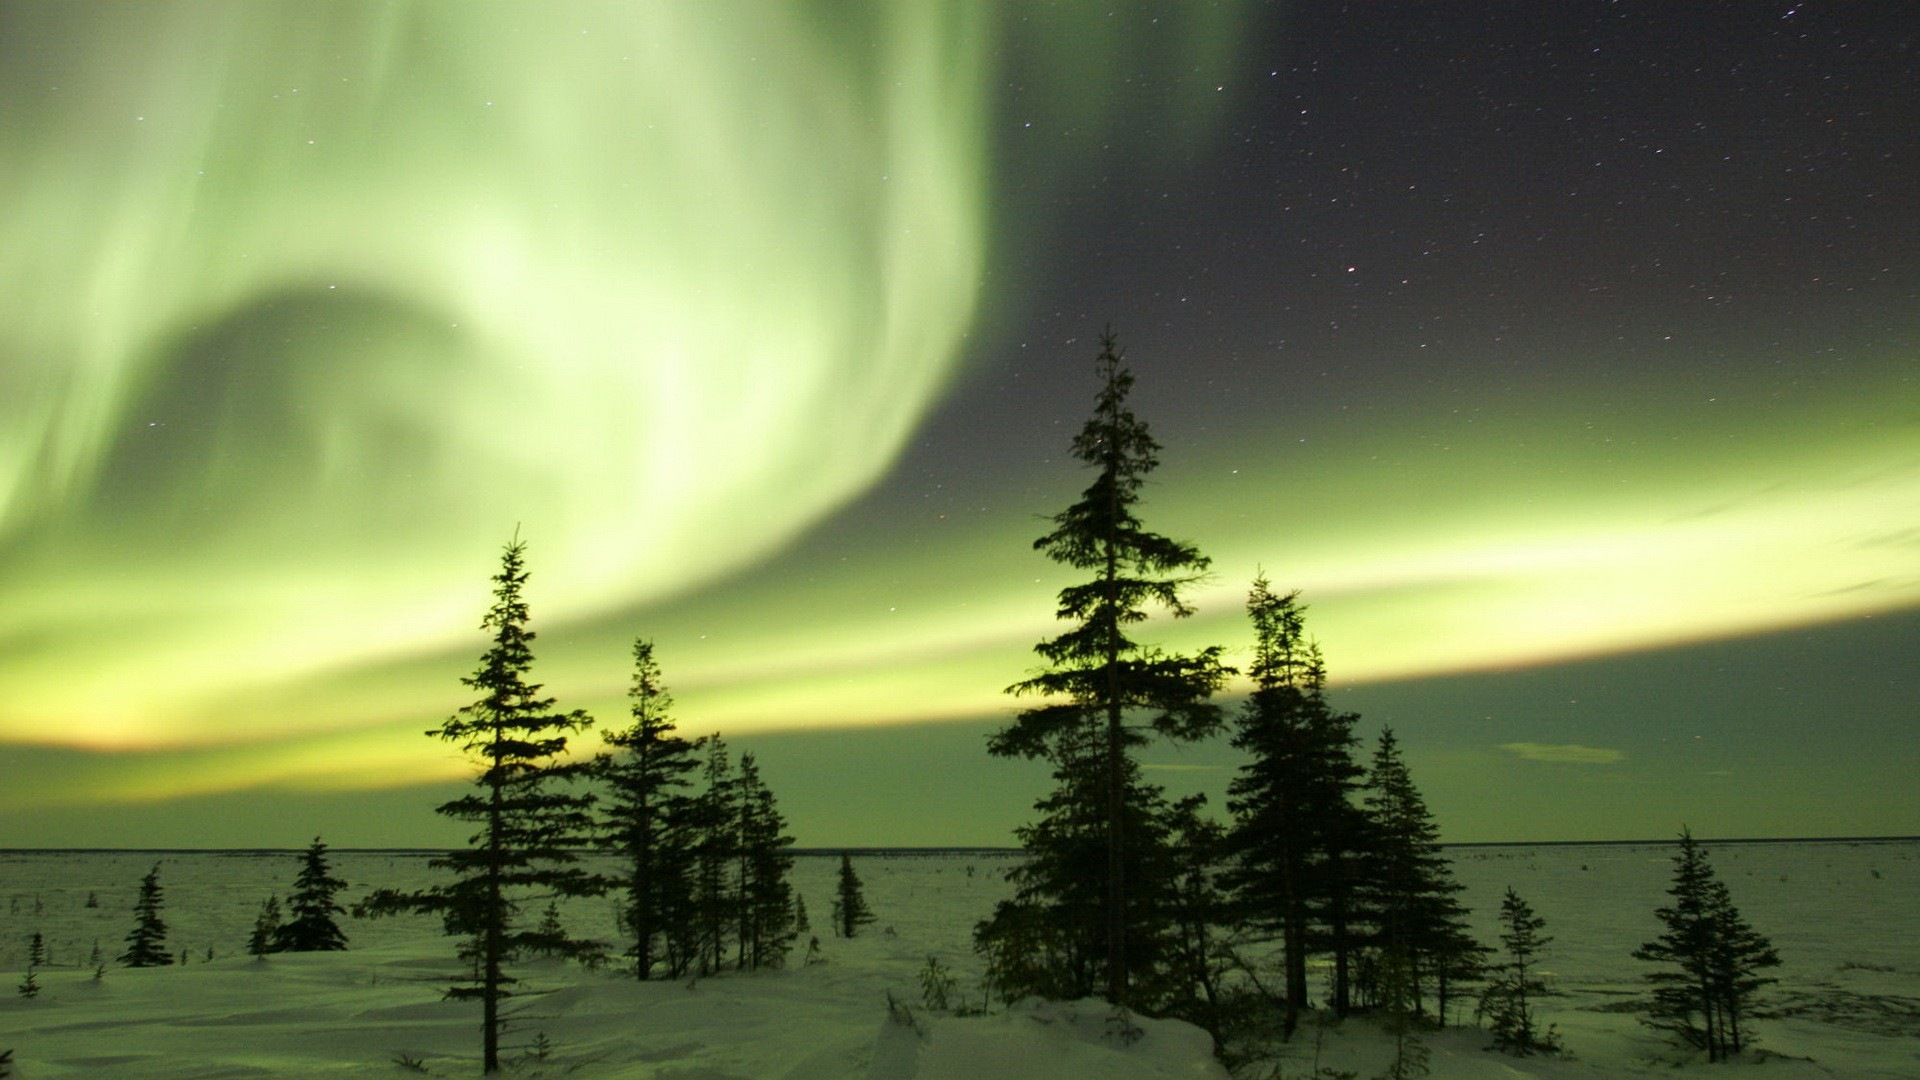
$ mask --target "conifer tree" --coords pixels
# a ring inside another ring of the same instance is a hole
[[[736,785],[727,746],[717,733],[699,740],[705,752],[701,770],[704,787],[689,810],[687,825],[691,841],[694,867],[689,916],[689,934],[695,946],[698,972],[703,976],[721,970],[732,924],[736,918],[737,895],[732,889],[731,873],[735,868],[737,841]]]
[[[1228,953],[1218,931],[1230,922],[1227,900],[1217,879],[1224,861],[1226,828],[1205,813],[1206,796],[1197,794],[1174,802],[1167,818],[1172,835],[1173,882],[1168,904],[1169,921],[1168,984],[1162,995],[1169,1013],[1202,1026],[1219,1040],[1221,1033],[1220,1006]]]
[[[1391,727],[1380,734],[1365,787],[1373,844],[1368,854],[1367,897],[1376,929],[1376,947],[1399,962],[1410,1016],[1425,1016],[1424,985],[1431,980],[1438,990],[1437,1015],[1444,1024],[1449,987],[1454,980],[1477,970],[1484,948],[1472,939],[1466,925],[1466,910],[1455,897],[1464,888],[1452,880],[1450,865],[1440,849],[1437,830],[1404,761]]]
[[[688,775],[699,767],[693,743],[677,734],[669,712],[672,699],[664,684],[652,641],[637,638],[633,644],[634,670],[629,690],[631,726],[605,738],[617,753],[600,765],[609,789],[602,826],[601,844],[618,852],[624,861],[619,883],[623,896],[620,920],[632,943],[625,954],[633,959],[636,978],[647,980],[658,958],[672,953],[673,921],[686,915],[691,857],[687,830],[675,827],[675,819],[688,814]],[[681,973],[672,955],[666,957],[670,975]]]
[[[247,952],[258,958],[277,951],[276,938],[283,921],[282,909],[277,895],[271,895],[263,901],[247,946]]]
[[[157,862],[142,880],[135,910],[136,926],[126,937],[128,948],[118,959],[123,964],[132,968],[173,965],[175,959],[165,948],[167,927],[160,915],[163,905],[163,890],[159,882],[159,865]]]
[[[1050,558],[1094,577],[1060,591],[1056,616],[1075,627],[1034,647],[1048,666],[1008,688],[1011,694],[1044,698],[1044,703],[1024,710],[988,743],[992,755],[1049,759],[1063,789],[1085,787],[1087,778],[1061,776],[1064,770],[1089,771],[1101,814],[1092,834],[1104,851],[1102,866],[1091,867],[1100,899],[1100,944],[1094,957],[1105,997],[1116,1005],[1129,1004],[1133,960],[1129,910],[1166,888],[1167,882],[1130,879],[1128,869],[1166,860],[1129,849],[1153,843],[1154,836],[1129,833],[1128,823],[1144,809],[1128,803],[1150,790],[1136,780],[1132,752],[1153,734],[1176,740],[1199,739],[1217,730],[1221,711],[1208,700],[1227,675],[1216,647],[1188,656],[1170,655],[1132,640],[1127,630],[1147,618],[1147,605],[1158,605],[1177,617],[1192,613],[1180,592],[1203,577],[1209,562],[1195,547],[1145,530],[1134,511],[1147,475],[1157,466],[1158,445],[1126,404],[1134,377],[1123,367],[1115,337],[1104,333],[1095,369],[1101,383],[1093,415],[1073,442],[1073,454],[1098,473],[1079,500],[1052,518],[1054,528],[1033,543]],[[1064,896],[1082,885],[1066,879],[1039,880],[1037,867],[1026,882],[1041,895]],[[1008,917],[1043,919],[1074,910],[1070,905],[1043,905]]]
[[[794,938],[793,893],[787,878],[794,860],[789,850],[794,839],[785,834],[785,819],[779,812],[773,795],[762,780],[753,753],[741,754],[737,796],[738,846],[737,902],[739,917],[737,968],[754,970],[781,966]]]
[[[1746,1024],[1747,1008],[1758,988],[1777,980],[1756,974],[1760,970],[1781,963],[1771,943],[1747,924],[1689,831],[1683,828],[1673,865],[1672,904],[1655,910],[1666,929],[1659,938],[1644,944],[1632,954],[1638,959],[1673,966],[1646,973],[1653,988],[1653,1001],[1642,1022],[1673,1033],[1692,1046],[1707,1051],[1710,1062],[1723,1061],[1740,1052],[1750,1040]]]
[[[1530,905],[1509,886],[1502,901],[1500,938],[1507,960],[1491,967],[1492,977],[1482,992],[1477,1013],[1486,1019],[1493,1038],[1493,1047],[1515,1056],[1528,1056],[1537,1052],[1555,1052],[1561,1047],[1551,1026],[1543,1033],[1537,1024],[1532,1005],[1533,998],[1546,993],[1546,988],[1533,971],[1534,962],[1553,939],[1540,933],[1546,921],[1536,915]]]
[[[592,796],[556,791],[556,783],[580,778],[586,768],[567,759],[568,734],[585,730],[592,722],[583,711],[561,713],[530,679],[534,633],[527,628],[525,544],[516,537],[504,549],[490,607],[480,626],[492,639],[474,673],[461,681],[480,696],[428,734],[460,745],[477,764],[476,792],[440,805],[437,812],[476,827],[469,846],[431,860],[430,867],[451,872],[455,880],[417,893],[379,890],[356,910],[371,915],[410,911],[441,915],[447,934],[465,938],[459,954],[474,969],[471,981],[448,989],[449,998],[481,1002],[483,1072],[499,1071],[500,1008],[516,982],[506,967],[521,950],[534,944],[568,955],[592,955],[598,948],[589,942],[553,941],[518,923],[524,900],[591,894],[598,881],[578,866],[575,850],[587,844]]]
[[[274,930],[274,951],[298,952],[315,951],[341,951],[347,949],[347,939],[333,917],[346,911],[333,898],[348,882],[332,876],[326,854],[326,846],[317,835],[301,858],[301,867],[288,903],[293,918]]]
[[[1233,823],[1226,842],[1232,861],[1222,877],[1239,919],[1255,928],[1280,933],[1284,981],[1282,1031],[1290,1039],[1308,1002],[1307,973],[1309,954],[1324,951],[1334,955],[1334,1006],[1343,1016],[1348,1005],[1350,960],[1360,941],[1356,895],[1364,821],[1353,801],[1362,771],[1353,758],[1355,715],[1333,711],[1324,695],[1325,673],[1318,648],[1304,633],[1304,607],[1295,593],[1275,594],[1264,574],[1253,581],[1246,607],[1256,635],[1250,673],[1254,686],[1236,721],[1233,745],[1250,756],[1228,788]]]
[[[863,885],[852,864],[850,854],[843,851],[839,868],[836,897],[832,907],[832,915],[835,931],[840,937],[849,938],[855,937],[860,927],[875,922],[875,917],[864,898]]]

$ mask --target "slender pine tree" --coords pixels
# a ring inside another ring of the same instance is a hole
[[[1424,988],[1431,981],[1437,992],[1435,1016],[1444,1024],[1450,988],[1455,982],[1476,972],[1485,950],[1472,937],[1467,927],[1467,910],[1456,897],[1464,888],[1452,879],[1450,864],[1438,843],[1438,831],[1413,780],[1390,727],[1380,734],[1365,787],[1374,844],[1368,854],[1368,877],[1364,891],[1375,928],[1375,946],[1381,953],[1398,957],[1398,973],[1408,981],[1402,998],[1412,1018],[1427,1016]]]
[[[737,967],[750,970],[782,966],[794,939],[793,894],[788,878],[794,860],[789,850],[794,838],[785,834],[785,820],[778,810],[775,797],[762,780],[754,754],[741,754],[737,808],[738,836],[738,889],[739,926]]]
[[[175,959],[165,948],[168,929],[160,914],[163,907],[163,890],[159,882],[159,865],[157,862],[142,880],[135,910],[136,925],[126,938],[128,948],[118,959],[124,965],[130,967],[147,967],[172,965]]]
[[[283,912],[277,895],[271,895],[263,901],[247,945],[247,952],[251,955],[258,957],[277,951],[276,935],[283,922]]]
[[[298,952],[313,951],[340,951],[347,949],[347,939],[333,917],[346,911],[333,898],[348,882],[332,876],[326,856],[326,846],[317,835],[301,859],[301,867],[288,903],[292,917],[274,931],[274,951]]]
[[[1541,933],[1546,921],[1535,914],[1531,906],[1510,887],[1505,891],[1501,911],[1501,940],[1506,956],[1505,961],[1491,966],[1492,975],[1482,992],[1476,1014],[1484,1018],[1493,1037],[1492,1048],[1517,1056],[1559,1051],[1561,1045],[1552,1027],[1541,1031],[1533,1007],[1533,999],[1546,993],[1546,987],[1535,972],[1534,964],[1552,938]]]
[[[516,982],[506,967],[524,947],[536,946],[569,955],[594,956],[599,946],[587,941],[554,941],[519,922],[525,900],[592,894],[599,881],[577,865],[576,851],[589,842],[591,795],[557,791],[558,783],[581,778],[587,766],[567,759],[568,735],[589,728],[592,720],[581,710],[561,714],[529,679],[535,634],[527,628],[525,544],[516,537],[504,549],[491,605],[480,627],[492,636],[475,672],[461,681],[480,696],[428,734],[460,745],[477,764],[476,792],[440,805],[438,813],[477,827],[468,847],[431,860],[430,867],[451,872],[455,880],[414,894],[381,889],[356,908],[356,912],[376,915],[407,911],[441,915],[447,934],[465,939],[459,956],[472,966],[472,980],[448,989],[449,998],[481,1002],[483,1071],[490,1074],[500,1069],[501,1006]]]
[[[684,917],[690,862],[686,830],[673,828],[675,817],[688,813],[688,775],[699,767],[693,743],[677,734],[669,712],[672,699],[664,684],[652,641],[637,638],[633,644],[634,671],[629,691],[631,726],[605,737],[616,753],[599,764],[609,790],[601,824],[600,843],[620,854],[624,865],[618,883],[623,895],[620,921],[631,943],[627,951],[638,979],[648,979],[658,959],[666,958],[670,975],[680,974],[672,955],[673,918]]]
[[[876,921],[864,897],[863,884],[851,862],[851,854],[842,852],[835,897],[832,907],[832,918],[835,931],[839,937],[851,938],[857,935],[859,928]]]
[[[1672,904],[1655,910],[1666,930],[1634,951],[1635,958],[1668,966],[1646,973],[1653,988],[1653,1000],[1642,1022],[1672,1033],[1696,1048],[1706,1050],[1710,1062],[1724,1061],[1740,1053],[1751,1040],[1746,1011],[1756,991],[1775,980],[1757,973],[1782,961],[1769,941],[1750,927],[1734,906],[1725,885],[1717,879],[1704,851],[1683,827],[1673,862]]]
[[[1134,962],[1130,907],[1145,906],[1168,882],[1130,879],[1128,869],[1168,862],[1149,850],[1139,859],[1129,848],[1152,843],[1154,836],[1129,833],[1128,824],[1143,808],[1128,803],[1150,790],[1135,778],[1132,751],[1154,734],[1182,742],[1211,735],[1221,724],[1220,710],[1208,700],[1229,673],[1212,647],[1190,656],[1168,654],[1130,639],[1128,629],[1147,618],[1147,605],[1156,605],[1179,617],[1192,613],[1180,593],[1203,578],[1209,562],[1195,547],[1145,530],[1134,511],[1147,475],[1157,466],[1158,445],[1126,404],[1133,383],[1111,331],[1103,335],[1095,369],[1101,384],[1093,414],[1073,443],[1073,455],[1098,472],[1079,500],[1052,518],[1054,528],[1033,544],[1049,558],[1095,576],[1060,591],[1056,616],[1075,627],[1034,647],[1048,666],[1008,688],[1010,693],[1044,699],[990,739],[990,754],[1051,760],[1063,789],[1085,787],[1085,778],[1061,776],[1063,770],[1090,770],[1101,811],[1093,836],[1104,850],[1103,865],[1091,869],[1100,899],[1100,946],[1094,957],[1105,997],[1116,1005],[1128,1005]],[[1056,878],[1045,882],[1030,872],[1028,886],[1061,897],[1080,892],[1082,882]],[[1028,909],[1023,919],[1075,910],[1063,904]]]
[[[1228,808],[1234,818],[1226,843],[1232,859],[1222,877],[1238,920],[1258,930],[1279,933],[1282,944],[1282,1032],[1289,1039],[1310,999],[1307,982],[1308,956],[1324,951],[1333,957],[1333,1001],[1341,1016],[1348,1009],[1351,962],[1362,938],[1358,921],[1359,853],[1366,833],[1364,818],[1354,801],[1363,771],[1354,759],[1354,714],[1334,711],[1324,696],[1325,673],[1319,650],[1304,632],[1305,606],[1298,603],[1298,593],[1276,594],[1263,574],[1252,583],[1246,606],[1256,637],[1249,673],[1254,685],[1236,721],[1233,745],[1250,757],[1229,784]]]
[[[737,784],[727,746],[717,733],[700,739],[703,756],[701,771],[704,788],[696,797],[686,819],[693,857],[693,873],[689,916],[689,935],[694,945],[697,971],[703,976],[722,970],[730,932],[737,918],[738,894],[734,891],[732,877],[737,856]]]

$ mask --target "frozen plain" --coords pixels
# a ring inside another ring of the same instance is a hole
[[[21,1079],[113,1077],[212,1080],[422,1076],[478,1076],[477,1006],[442,1002],[440,991],[459,967],[433,919],[344,920],[350,952],[249,958],[242,950],[262,898],[291,885],[297,856],[289,852],[3,852],[0,863],[0,1040]],[[1108,1036],[1106,1009],[1094,1003],[1032,1004],[965,1018],[925,1009],[917,976],[931,954],[956,973],[960,998],[980,1004],[980,964],[968,945],[971,928],[1007,890],[1002,878],[1014,855],[976,852],[855,856],[878,921],[856,940],[834,940],[825,928],[837,858],[801,856],[793,878],[812,915],[824,962],[804,966],[805,939],[785,971],[656,984],[545,960],[526,964],[508,1075],[622,1080],[1066,1078],[1225,1077],[1204,1034],[1183,1024],[1145,1022],[1146,1036],[1126,1047]],[[1542,1019],[1559,1027],[1571,1057],[1515,1059],[1484,1051],[1485,1034],[1467,1025],[1428,1035],[1434,1078],[1575,1078],[1657,1076],[1898,1079],[1920,1077],[1920,841],[1707,843],[1713,864],[1749,921],[1775,942],[1785,962],[1762,1002],[1757,1055],[1729,1066],[1710,1066],[1669,1045],[1633,1018],[1644,966],[1628,954],[1659,930],[1651,912],[1666,899],[1670,844],[1449,848],[1483,941],[1494,942],[1498,898],[1509,884],[1531,903],[1554,939],[1543,966],[1555,994],[1541,1003]],[[1337,1026],[1310,1025],[1252,1076],[1310,1077],[1316,1065],[1371,1076],[1386,1066],[1390,1045],[1372,1024],[1356,1019]],[[172,949],[189,954],[184,966],[136,971],[117,967],[141,875],[159,861]],[[424,853],[331,852],[347,903],[374,887],[428,882]],[[35,930],[52,951],[35,999],[15,994]],[[612,938],[611,900],[568,908],[570,929]],[[916,1012],[918,1033],[887,1021],[887,994]],[[96,982],[91,957],[96,941],[108,969]],[[542,1034],[551,1048],[542,1059],[530,1047]]]

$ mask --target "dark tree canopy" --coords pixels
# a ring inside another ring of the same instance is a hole
[[[163,905],[163,890],[159,882],[160,864],[156,863],[142,880],[135,908],[136,927],[126,936],[127,950],[118,959],[124,965],[135,968],[172,965],[175,959],[165,948],[168,929],[160,915]]]
[[[874,922],[876,917],[870,909],[864,896],[863,884],[852,864],[850,854],[842,852],[837,878],[835,899],[831,908],[836,935],[849,939],[857,935],[860,928]]]
[[[1779,965],[1781,960],[1768,939],[1754,931],[1736,909],[1725,886],[1715,875],[1704,851],[1684,828],[1673,861],[1672,903],[1655,911],[1666,930],[1634,952],[1636,958],[1663,965],[1645,976],[1653,988],[1653,1001],[1643,1021],[1707,1052],[1710,1061],[1723,1061],[1741,1052],[1750,1039],[1748,1008],[1756,991],[1775,980],[1758,974],[1758,970]]]
[[[271,951],[339,951],[347,948],[347,939],[333,917],[345,911],[334,899],[338,891],[346,887],[347,881],[332,877],[325,853],[325,845],[317,835],[302,857],[300,870],[288,903],[292,918],[273,930]]]
[[[1307,637],[1298,593],[1276,594],[1263,574],[1253,582],[1246,608],[1256,636],[1250,673],[1254,686],[1236,721],[1233,745],[1250,756],[1229,785],[1228,807],[1234,819],[1226,844],[1233,858],[1223,878],[1238,918],[1251,927],[1280,933],[1284,980],[1282,1030],[1289,1038],[1308,1003],[1308,955],[1323,951],[1333,957],[1333,996],[1336,1012],[1346,1012],[1353,958],[1361,938],[1359,903],[1360,851],[1368,836],[1365,819],[1354,803],[1363,771],[1353,758],[1355,715],[1332,710],[1324,694],[1325,671],[1317,646]]]
[[[1204,577],[1209,561],[1193,546],[1147,530],[1136,513],[1141,491],[1160,448],[1126,403],[1134,378],[1123,366],[1115,337],[1103,335],[1095,369],[1100,382],[1093,413],[1072,444],[1074,456],[1097,473],[1079,499],[1051,519],[1054,527],[1033,545],[1055,562],[1093,574],[1090,580],[1060,590],[1056,614],[1072,628],[1034,646],[1047,666],[1007,689],[1011,694],[1041,698],[989,741],[991,754],[1051,760],[1061,791],[1039,807],[1046,814],[1077,815],[1098,806],[1096,820],[1042,821],[1029,836],[1088,845],[1103,852],[1098,865],[1084,867],[1082,857],[1056,853],[1054,860],[1074,863],[1078,878],[1057,877],[1044,859],[1023,871],[1024,905],[995,914],[1012,924],[1087,918],[1080,899],[1090,885],[1099,898],[1098,944],[1090,956],[1075,951],[1062,962],[1092,964],[1108,1001],[1129,1004],[1131,971],[1150,949],[1135,924],[1168,882],[1136,876],[1149,864],[1167,863],[1150,849],[1167,831],[1141,822],[1158,791],[1137,781],[1129,751],[1156,734],[1178,740],[1200,739],[1219,729],[1220,709],[1209,700],[1227,676],[1216,647],[1188,656],[1169,654],[1129,637],[1156,606],[1179,618],[1192,613],[1181,592]]]
[[[1451,983],[1476,974],[1484,951],[1466,929],[1467,911],[1456,897],[1464,888],[1452,879],[1450,863],[1441,851],[1437,829],[1403,759],[1394,733],[1389,727],[1381,732],[1365,787],[1372,840],[1367,856],[1365,899],[1375,930],[1375,952],[1392,958],[1405,980],[1405,998],[1413,1016],[1425,1014],[1425,988],[1430,982],[1437,991],[1436,1013],[1444,1022]]]
[[[1500,917],[1502,926],[1500,938],[1507,959],[1490,967],[1492,975],[1481,995],[1477,1013],[1486,1020],[1495,1048],[1518,1057],[1560,1050],[1559,1040],[1551,1027],[1541,1030],[1532,1002],[1548,991],[1535,972],[1535,963],[1552,938],[1541,933],[1546,923],[1510,886],[1504,893]]]
[[[601,825],[601,844],[621,855],[624,870],[616,883],[623,895],[620,919],[631,943],[627,951],[638,979],[648,979],[657,961],[665,960],[670,978],[683,973],[686,961],[675,926],[685,919],[690,900],[691,840],[682,822],[689,812],[689,774],[699,769],[694,743],[678,735],[669,713],[671,703],[651,641],[637,638],[633,644],[634,669],[629,691],[631,726],[605,736],[614,753],[599,766],[609,789]]]
[[[559,782],[580,778],[587,768],[567,758],[568,735],[588,728],[592,721],[582,710],[562,713],[530,678],[534,634],[527,626],[525,544],[517,539],[504,547],[492,605],[480,625],[492,638],[474,673],[461,681],[479,696],[428,734],[460,745],[477,764],[476,792],[440,805],[437,812],[476,827],[468,846],[431,860],[430,867],[452,872],[454,881],[417,893],[377,892],[361,906],[369,914],[411,911],[441,915],[447,934],[466,938],[459,955],[474,968],[472,981],[449,988],[448,997],[482,1002],[483,1070],[499,1071],[500,1005],[517,981],[505,972],[508,961],[525,952],[590,956],[599,946],[519,924],[524,899],[587,895],[597,890],[598,880],[578,866],[575,852],[589,843],[591,795],[556,790]]]

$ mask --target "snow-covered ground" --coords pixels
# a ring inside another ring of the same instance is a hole
[[[13,1048],[18,1078],[305,1078],[416,1075],[465,1076],[478,1074],[477,1005],[442,1002],[440,991],[458,967],[432,919],[345,920],[350,952],[248,958],[242,950],[262,898],[292,884],[295,853],[11,853],[0,863],[0,1049]],[[925,1008],[917,975],[932,955],[957,975],[959,997],[978,1005],[980,965],[968,946],[971,927],[1002,894],[1009,856],[977,853],[855,858],[878,921],[860,939],[836,940],[825,931],[837,858],[801,857],[794,877],[813,917],[824,963],[802,965],[805,941],[786,971],[660,984],[546,961],[520,967],[526,988],[511,1037],[516,1075],[583,1078],[944,1080],[948,1078],[1223,1077],[1204,1034],[1183,1024],[1143,1022],[1144,1036],[1129,1043],[1113,1037],[1107,1009],[1094,1003],[1043,1004],[964,1017]],[[1920,841],[1708,845],[1713,863],[1751,924],[1774,940],[1785,962],[1756,1022],[1761,1053],[1731,1067],[1696,1065],[1712,1077],[1920,1078]],[[1541,1008],[1565,1037],[1571,1059],[1515,1059],[1483,1051],[1485,1035],[1467,1026],[1427,1035],[1435,1078],[1667,1076],[1689,1058],[1634,1021],[1642,967],[1628,953],[1659,930],[1651,911],[1665,900],[1670,850],[1661,844],[1570,847],[1453,848],[1454,867],[1490,943],[1499,895],[1510,884],[1549,922],[1548,976],[1556,993]],[[1309,1077],[1316,1065],[1373,1075],[1386,1065],[1389,1044],[1368,1022],[1311,1026],[1254,1076]],[[141,876],[159,860],[172,948],[190,952],[185,966],[142,970],[117,968]],[[426,883],[424,855],[333,852],[348,902],[372,888]],[[33,1000],[16,995],[32,932],[42,932],[53,955]],[[582,902],[566,912],[574,930],[611,936],[611,900]],[[913,1027],[888,1020],[888,995],[913,1012]],[[96,942],[108,969],[96,982],[91,959]]]

